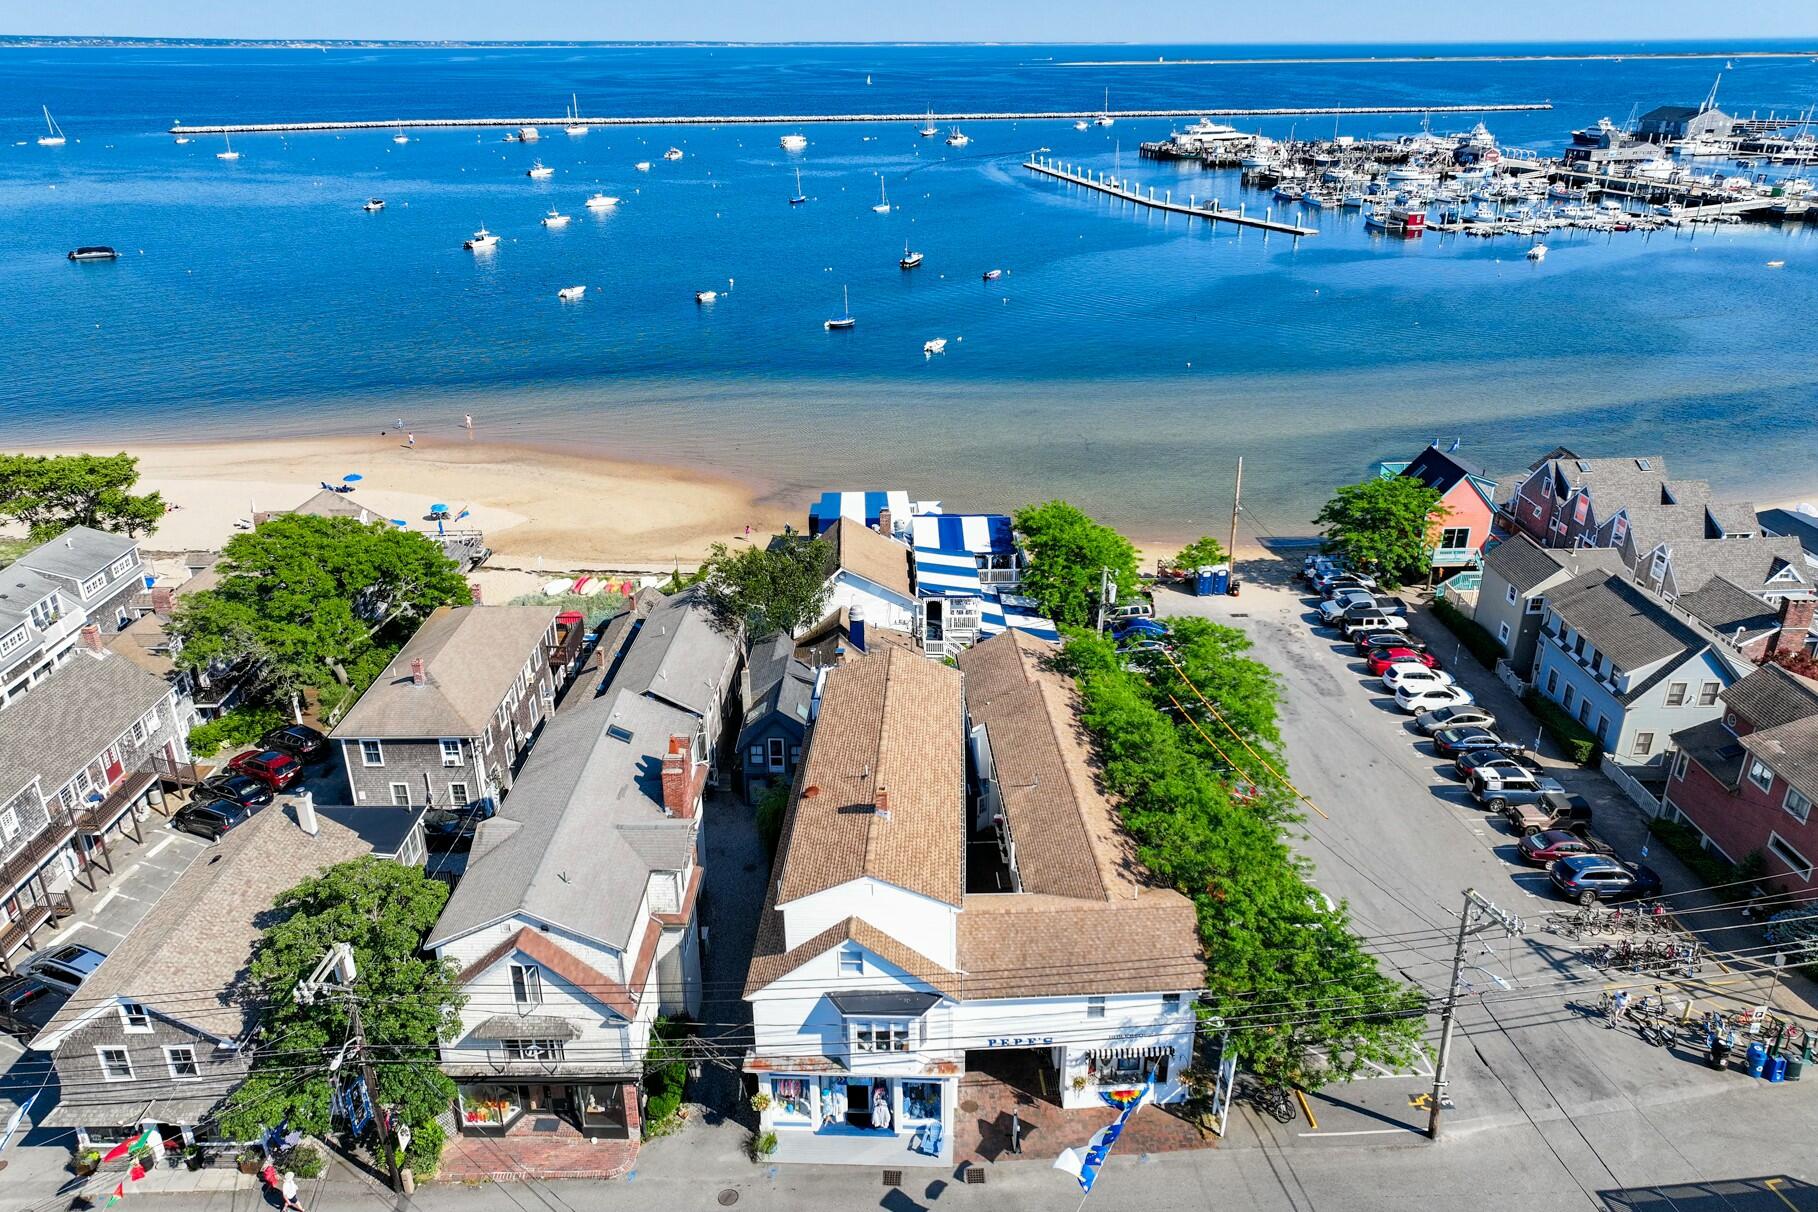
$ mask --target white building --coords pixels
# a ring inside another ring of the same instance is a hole
[[[1195,995],[1204,983],[1193,905],[1175,892],[1142,886],[1143,876],[1111,805],[1097,791],[1076,719],[1077,701],[1070,681],[1043,666],[1053,646],[1013,630],[962,653],[957,670],[890,646],[829,673],[786,821],[745,992],[752,1006],[755,1040],[744,1067],[759,1077],[763,1126],[777,1133],[781,1161],[943,1165],[951,1161],[959,1077],[968,1070],[1022,1074],[1024,1087],[1066,1107],[1097,1106],[1101,1089],[1134,1086],[1153,1075],[1158,1102],[1181,1097],[1180,1075],[1193,1060]]]

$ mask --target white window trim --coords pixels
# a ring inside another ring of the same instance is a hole
[[[18,811],[16,807],[9,807],[0,811],[0,843],[10,843],[18,836],[22,829]]]
[[[124,999],[118,1005],[123,1032],[130,1034],[149,1034],[153,1031],[149,1011],[143,1004]],[[128,1007],[137,1007],[139,1012],[137,1017],[144,1019],[143,1025],[135,1025],[132,1020],[134,1016]]]
[[[508,978],[511,982],[513,1002],[518,1006],[525,1007],[543,1006],[544,1002],[540,969],[535,964],[522,964],[514,962],[508,966]],[[518,993],[518,987],[521,982],[524,989],[524,996],[520,997]],[[519,973],[524,974],[520,983]]]
[[[1688,705],[1691,697],[1689,684],[1684,681],[1676,681],[1667,683],[1666,691],[1663,701],[1665,707],[1683,707]],[[1673,697],[1676,690],[1678,694],[1677,702]]]
[[[117,1046],[96,1046],[95,1050],[101,1074],[104,1081],[115,1083],[131,1082],[137,1079],[133,1068],[130,1050]],[[117,1076],[111,1072],[106,1057],[108,1052],[119,1052],[124,1059],[126,1071],[126,1076]]]
[[[464,754],[461,741],[457,738],[444,738],[440,740],[441,754],[441,763],[444,768],[458,768],[464,766]]]
[[[1519,598],[1515,586],[1511,583],[1506,588],[1506,599],[1509,604],[1515,604]]]
[[[385,764],[384,760],[383,741],[373,739],[363,739],[357,742],[360,752],[362,766],[366,768],[382,768]],[[376,754],[376,758],[369,755],[367,746],[373,746],[372,752]]]
[[[1782,808],[1791,816],[1802,824],[1806,823],[1809,819],[1812,807],[1812,801],[1795,787],[1789,784],[1787,791],[1782,800]],[[1803,805],[1803,811],[1796,811],[1792,805],[1795,796]]]
[[[1813,873],[1813,863],[1802,854],[1776,832],[1770,831],[1766,849],[1790,867],[1802,880],[1810,881]]]
[[[410,806],[411,784],[407,782],[393,782],[388,785],[389,802],[394,806],[405,807]],[[403,792],[403,798],[399,800],[398,793],[401,788]]]
[[[1654,743],[1657,733],[1649,731],[1639,731],[1634,735],[1631,751],[1632,756],[1652,756]],[[1645,736],[1647,744],[1643,746],[1642,741]]]
[[[85,599],[92,596],[105,586],[107,579],[106,573],[101,573],[80,585],[81,596]]]
[[[865,969],[865,961],[863,952],[855,948],[848,947],[841,950],[838,954],[837,965],[838,974],[842,976],[855,975],[864,975]]]
[[[197,1081],[201,1079],[200,1060],[194,1047],[189,1045],[164,1046],[163,1052],[171,1078],[176,1081]],[[188,1053],[188,1064],[196,1071],[188,1074],[179,1073],[177,1061],[173,1054],[180,1052]]]
[[[1751,758],[1750,766],[1746,773],[1746,777],[1750,783],[1765,793],[1771,792],[1775,779],[1773,770],[1758,758]],[[1765,782],[1756,777],[1757,771],[1765,772],[1767,776]]]
[[[471,800],[469,784],[457,781],[449,783],[449,793],[451,804],[464,806]],[[455,791],[459,787],[459,794]]]
[[[849,1049],[855,1053],[890,1055],[907,1053],[912,1050],[913,1019],[901,1016],[869,1016],[862,1018],[850,1018],[845,1020]],[[876,1047],[876,1037],[881,1032],[887,1032],[889,1041],[893,1046],[900,1033],[902,1046]],[[872,1032],[873,1042],[869,1046],[859,1043],[859,1033],[862,1028]]]

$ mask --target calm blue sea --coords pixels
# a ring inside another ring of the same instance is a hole
[[[1229,176],[1138,161],[1135,147],[1171,124],[1130,120],[1080,133],[1066,123],[970,124],[965,149],[918,137],[913,123],[805,127],[806,152],[782,152],[777,127],[630,127],[507,145],[498,131],[237,137],[238,162],[218,161],[219,138],[175,145],[169,123],[561,113],[572,92],[590,115],[1096,108],[1108,87],[1113,108],[1553,102],[1552,112],[1488,116],[1504,143],[1551,150],[1596,118],[1704,98],[1722,60],[1079,67],[1069,61],[1230,55],[1228,47],[981,47],[600,47],[506,50],[0,49],[0,315],[0,444],[361,432],[400,417],[424,435],[476,413],[484,434],[732,470],[792,499],[824,487],[899,487],[958,506],[997,507],[1062,494],[1143,536],[1193,533],[1228,510],[1231,460],[1246,455],[1246,504],[1260,533],[1301,531],[1331,486],[1439,435],[1493,468],[1516,467],[1561,442],[1583,452],[1666,451],[1681,472],[1763,500],[1813,489],[1818,224],[1607,236],[1562,233],[1539,266],[1514,241],[1373,239],[1355,214],[1319,214],[1320,236],[1298,241],[1144,215],[1030,176],[1017,165],[1034,148],[1176,191],[1269,205]],[[1818,62],[1736,58],[1718,98],[1732,112],[1798,111],[1818,100]],[[1345,120],[1336,129],[1359,137],[1418,130],[1414,115]],[[70,265],[63,253],[86,242],[118,246],[118,264]],[[463,252],[460,241],[483,223],[503,239],[490,258]],[[68,130],[66,147],[39,148],[41,104]],[[857,329],[828,334],[847,286]],[[581,206],[596,189],[624,199],[606,215]],[[928,258],[915,273],[897,269],[906,240]],[[553,206],[574,220],[558,232],[537,222]],[[583,303],[559,304],[558,288],[586,284]],[[536,158],[556,169],[547,182],[524,175]],[[710,308],[692,300],[703,287],[727,290]],[[949,338],[945,356],[923,358],[931,337]],[[1445,116],[1434,129],[1466,129],[1474,118]],[[791,208],[797,168],[810,203]],[[1237,121],[1280,136],[1291,123]],[[895,210],[875,215],[881,181]],[[1330,117],[1299,125],[1329,135]]]

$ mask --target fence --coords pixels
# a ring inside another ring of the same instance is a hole
[[[1652,793],[1606,753],[1601,760],[1601,770],[1626,796],[1646,813],[1650,819],[1659,817],[1662,811],[1661,800]]]
[[[1519,697],[1525,694],[1529,688],[1529,684],[1515,672],[1506,660],[1500,658],[1496,663],[1494,672],[1500,681]]]

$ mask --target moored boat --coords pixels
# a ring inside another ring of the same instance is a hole
[[[108,246],[81,246],[67,253],[67,259],[74,262],[101,261],[110,261],[118,259],[119,255],[116,250]]]
[[[662,158],[669,161],[674,161],[682,159],[685,154],[678,148],[672,146],[665,151]]]
[[[370,198],[363,206],[363,210],[369,213],[376,212],[384,209],[386,204],[383,199],[375,198]]]
[[[824,321],[824,329],[828,331],[836,331],[852,329],[856,323],[855,318],[851,315],[849,305],[849,290],[843,286],[843,293],[844,309],[840,317],[831,318]]]
[[[561,288],[558,292],[558,299],[565,302],[575,301],[583,299],[586,289],[585,284]]]
[[[559,212],[556,208],[552,207],[541,220],[542,225],[548,228],[558,228],[565,227],[570,221],[570,216]]]
[[[618,197],[596,192],[587,199],[585,203],[587,208],[596,210],[609,209],[616,206],[621,201]]]
[[[904,254],[899,260],[899,267],[904,270],[910,270],[918,267],[923,263],[924,255],[921,251],[911,251],[906,240]]]
[[[554,171],[552,167],[544,165],[539,159],[534,161],[531,167],[526,174],[529,178],[538,180],[547,179],[553,176]]]
[[[463,243],[463,247],[468,250],[478,252],[489,251],[495,248],[498,242],[498,237],[482,227]]]
[[[782,149],[789,151],[800,151],[805,149],[808,144],[807,138],[800,134],[785,134],[778,140]]]

